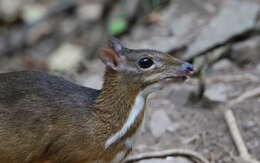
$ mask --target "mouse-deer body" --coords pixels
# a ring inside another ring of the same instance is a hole
[[[159,89],[172,82],[183,81],[192,73],[192,65],[181,61],[167,54],[153,50],[134,50],[126,48],[116,39],[112,39],[108,47],[102,48],[103,52],[99,56],[106,66],[103,87],[101,90],[97,90],[77,85],[62,78],[46,74],[48,73],[30,71],[16,72],[0,74],[0,163],[93,163],[97,161],[107,163],[123,159],[132,148],[132,142],[131,138],[135,135],[142,122],[145,110],[146,98],[152,92]],[[116,157],[121,153],[122,158]]]

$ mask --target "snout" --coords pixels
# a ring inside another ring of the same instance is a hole
[[[187,73],[187,75],[189,75],[193,74],[194,70],[193,65],[187,62],[182,62],[179,68],[179,69],[185,73]]]
[[[165,82],[183,82],[187,80],[194,72],[194,68],[193,65],[187,62],[181,61],[179,59],[177,64],[173,65],[172,70],[171,68],[169,72],[167,72],[166,76],[159,80],[161,80]]]

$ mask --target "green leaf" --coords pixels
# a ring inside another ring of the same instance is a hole
[[[113,35],[119,34],[125,31],[126,30],[128,25],[126,19],[122,18],[114,18],[114,20],[113,18],[109,24],[109,27],[108,28],[109,32]]]

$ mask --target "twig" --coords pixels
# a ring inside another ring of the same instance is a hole
[[[143,153],[135,155],[130,157],[125,160],[125,163],[132,163],[132,162],[146,159],[157,158],[164,158],[170,156],[182,156],[190,158],[192,160],[197,162],[198,163],[209,163],[209,161],[203,157],[203,156],[196,152],[191,150],[183,149],[171,149],[167,150],[156,152]]]
[[[232,100],[228,103],[229,107],[231,107],[238,103],[239,103],[247,99],[258,96],[260,95],[260,87],[258,87],[253,90],[251,90],[247,91],[238,97]]]
[[[240,156],[246,160],[247,160],[251,157],[250,156],[247,149],[245,144],[242,138],[237,125],[236,120],[234,116],[234,114],[231,109],[226,109],[224,113],[224,116],[230,131],[232,137],[234,141],[239,152]]]
[[[211,77],[205,78],[205,82],[208,84],[218,82],[228,82],[226,83],[238,81],[243,81],[247,80],[251,82],[256,82],[260,81],[259,77],[256,76],[251,74],[245,73],[247,74],[237,75],[222,75]]]

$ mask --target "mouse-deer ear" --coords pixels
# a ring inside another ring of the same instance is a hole
[[[124,49],[124,47],[120,40],[114,37],[113,37],[109,40],[109,44],[108,44],[110,48],[112,48],[116,53],[121,54],[120,52]]]
[[[116,71],[122,71],[124,67],[125,63],[125,59],[124,57],[119,55],[116,51],[108,47],[102,47],[99,49],[103,52],[99,54],[99,56],[103,62],[106,66],[111,68]]]

